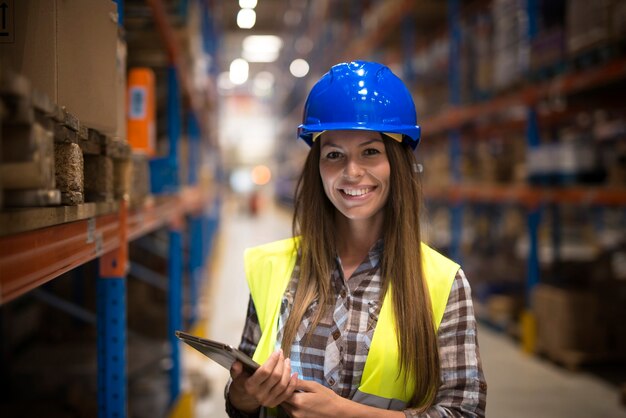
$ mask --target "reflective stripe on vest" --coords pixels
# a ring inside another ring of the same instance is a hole
[[[244,257],[247,280],[258,317],[262,335],[252,359],[262,364],[276,348],[277,328],[281,302],[296,262],[296,245],[300,241],[296,238],[279,241],[246,250]],[[391,299],[392,288],[387,291],[380,311],[378,321],[373,335],[361,382],[353,400],[364,404],[386,409],[400,410],[404,408],[414,392],[414,379],[408,379],[405,385],[404,374],[398,374],[399,358],[395,328],[395,319]],[[460,266],[422,243],[421,247],[423,271],[428,286],[433,313],[433,319],[437,330],[443,317],[452,283]]]

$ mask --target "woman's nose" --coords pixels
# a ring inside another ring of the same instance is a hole
[[[357,178],[363,175],[363,169],[357,160],[353,158],[349,158],[346,163],[346,165],[344,168],[344,178]]]

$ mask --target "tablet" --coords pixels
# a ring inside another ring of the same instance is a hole
[[[230,345],[207,339],[202,338],[180,331],[175,332],[176,337],[191,346],[216,362],[225,368],[229,370],[235,361],[240,361],[244,366],[244,370],[251,374],[260,366],[248,356],[239,350]]]

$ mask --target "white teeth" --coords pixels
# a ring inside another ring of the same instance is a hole
[[[369,188],[366,188],[362,189],[343,189],[344,193],[349,195],[352,196],[360,196],[365,194],[369,192],[370,190]]]

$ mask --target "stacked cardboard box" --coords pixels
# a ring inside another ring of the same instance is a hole
[[[63,1],[59,0],[21,0],[14,2],[14,43],[0,43],[0,61],[15,72],[25,75],[32,83],[33,87],[46,95],[60,106],[66,108],[84,124],[113,137],[121,137],[126,123],[119,123],[119,107],[125,95],[125,64],[119,60],[125,57],[122,50],[118,58],[118,32],[116,4],[108,0]]]
[[[529,63],[529,45],[527,40],[528,24],[525,2],[520,0],[494,0],[492,4],[494,28],[493,36],[494,42],[493,58],[494,72],[494,86],[496,90],[505,90],[520,81],[527,71]]]
[[[610,12],[612,0],[598,0],[594,1],[582,0],[569,0],[567,7],[567,14],[566,18],[567,26],[567,51],[570,56],[574,56],[600,46],[604,45],[609,42],[611,33],[610,26]]]
[[[576,366],[589,358],[595,359],[607,353],[608,347],[608,338],[609,332],[605,309],[601,301],[593,292],[563,288],[542,284],[535,287],[533,295],[533,308],[537,321],[537,348],[539,352],[544,354],[558,362],[562,362],[569,366]]]

